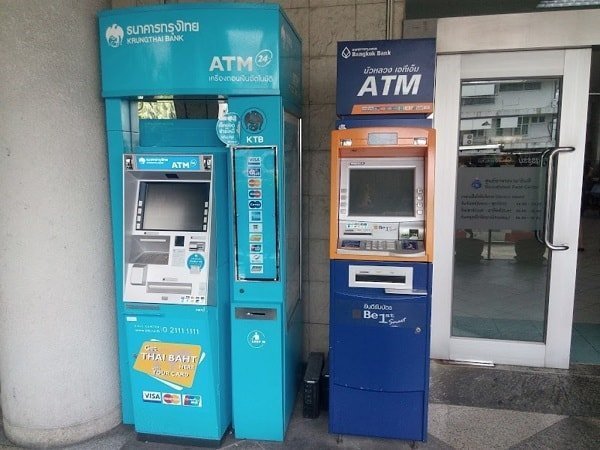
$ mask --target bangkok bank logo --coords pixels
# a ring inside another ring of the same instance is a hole
[[[118,47],[122,44],[124,35],[124,30],[118,24],[114,24],[107,28],[105,35],[108,45],[114,48]]]

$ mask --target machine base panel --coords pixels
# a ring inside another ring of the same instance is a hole
[[[137,441],[179,445],[186,446],[206,447],[215,448],[219,448],[222,446],[225,436],[229,432],[229,428],[220,440],[190,438],[174,436],[159,435],[143,433],[137,433]]]
[[[426,404],[423,391],[411,392],[378,392],[351,388],[332,384],[330,393],[329,416],[329,433],[390,438],[417,441],[425,441],[427,436],[426,427]]]

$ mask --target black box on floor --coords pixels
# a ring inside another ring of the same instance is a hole
[[[316,418],[319,416],[320,408],[319,396],[320,386],[320,381],[324,358],[323,353],[317,352],[311,352],[309,356],[303,382],[303,417],[308,418]]]
[[[320,387],[320,408],[325,411],[328,411],[329,401],[329,363],[327,357],[324,362],[323,367],[321,372]]]

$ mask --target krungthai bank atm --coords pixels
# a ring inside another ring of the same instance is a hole
[[[139,434],[154,439],[191,439],[218,442],[231,424],[237,437],[282,440],[289,420],[299,379],[302,314],[300,299],[300,225],[301,43],[278,5],[220,4],[167,5],[113,10],[100,13],[99,22],[103,96],[105,100],[113,231],[123,423],[133,424]]]
[[[140,151],[123,155],[124,210],[124,315],[132,398],[136,429],[140,434],[183,437],[219,441],[230,424],[230,370],[228,333],[229,283],[229,248],[218,244],[228,240],[228,210],[222,206],[228,203],[228,156],[225,147],[214,142],[214,147],[202,146],[195,151],[179,148],[177,153],[147,153]]]

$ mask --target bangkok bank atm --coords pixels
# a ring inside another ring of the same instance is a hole
[[[433,198],[435,135],[431,128],[391,127],[368,127],[332,131],[331,145],[330,316],[330,371],[329,428],[331,433],[362,435],[413,440],[426,440],[427,422],[431,290],[433,235]]]
[[[302,310],[300,299],[300,225],[301,43],[278,5],[235,4],[163,5],[105,11],[99,14],[102,94],[105,99],[112,213],[123,423],[132,424],[140,435],[155,440],[198,440],[218,443],[230,425],[238,438],[283,439],[299,381]]]

